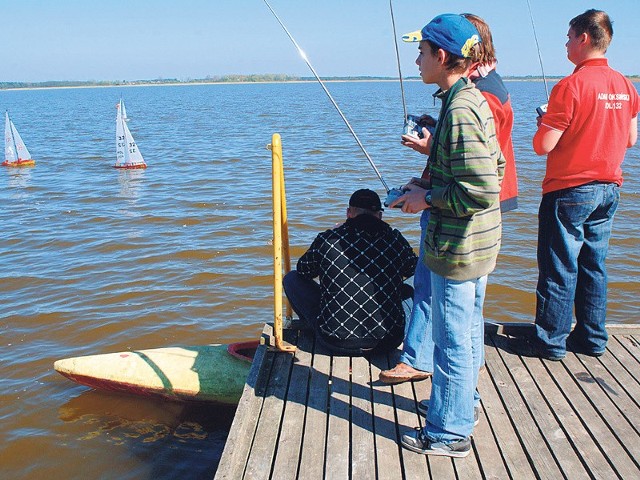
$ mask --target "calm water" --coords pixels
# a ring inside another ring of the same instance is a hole
[[[135,479],[212,478],[234,413],[232,408],[187,406],[96,392],[70,382],[53,371],[53,361],[65,357],[124,350],[254,339],[272,313],[270,152],[265,148],[274,132],[282,134],[291,238],[294,262],[318,232],[342,220],[349,194],[356,188],[368,187],[384,193],[377,178],[318,84],[303,84],[182,86],[18,91],[0,91],[0,108],[7,109],[38,164],[31,170],[0,170],[0,424],[0,477],[13,479],[128,478]],[[510,82],[516,120],[514,135],[520,185],[520,209],[505,215],[504,241],[498,268],[490,278],[485,317],[500,321],[531,321],[534,313],[536,218],[545,159],[534,155],[529,145],[535,128],[535,107],[545,101],[542,83]],[[402,111],[397,82],[329,83],[329,88],[390,186],[398,186],[422,170],[424,158],[399,145]],[[637,323],[640,256],[640,147],[629,150],[624,166],[626,179],[609,257],[610,290],[609,321],[620,323]],[[132,132],[150,168],[145,171],[118,171],[111,168],[115,158],[115,105],[121,95],[126,102]],[[409,111],[436,113],[429,88],[418,82],[406,82]],[[385,219],[402,230],[417,248],[418,217],[387,210]]]

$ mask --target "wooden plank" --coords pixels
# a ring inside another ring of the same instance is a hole
[[[478,384],[478,389],[481,394],[481,406],[478,425],[474,428],[473,437],[472,436],[474,452],[477,457],[478,464],[484,478],[497,479],[508,478],[509,474],[502,456],[486,412],[482,406],[485,401],[483,392],[490,388],[493,390],[493,395],[497,397],[495,390],[488,378],[489,374],[485,371],[480,373]]]
[[[615,338],[625,349],[636,361],[636,362],[640,362],[640,342],[634,339],[634,337],[630,335],[616,335]],[[637,365],[633,367],[633,368],[637,368]]]
[[[299,478],[314,480],[324,478],[326,435],[328,419],[328,399],[330,384],[330,367],[331,357],[324,352],[315,342],[312,362],[311,377],[309,381],[309,393],[307,402],[306,415],[304,421],[304,430],[305,434],[302,440],[300,464],[299,469]]]
[[[402,468],[400,460],[399,441],[395,413],[393,406],[393,394],[391,386],[378,380],[380,371],[390,368],[387,356],[381,354],[374,356],[371,360],[371,368],[374,421],[376,455],[377,469],[377,478],[381,480],[395,480],[401,477]]]
[[[328,422],[327,445],[325,463],[326,479],[342,480],[350,478],[350,390],[351,386],[350,369],[350,358],[342,356],[333,356],[332,365],[329,406],[330,417]]]
[[[529,454],[526,450],[525,445],[520,439],[520,433],[516,431],[515,426],[517,420],[512,417],[511,412],[512,407],[521,411],[516,415],[520,422],[526,420],[526,410],[511,378],[506,370],[501,356],[495,347],[504,348],[504,337],[490,335],[491,342],[485,350],[485,362],[493,388],[489,388],[482,378],[478,386],[485,410],[502,456],[509,472],[509,477],[517,479],[524,478],[528,479],[537,478],[529,459]]]
[[[313,341],[311,332],[301,332],[298,342],[298,348],[295,355],[290,381],[280,435],[277,442],[277,452],[271,477],[280,480],[293,479],[297,478],[301,450],[305,433],[304,428],[304,420],[305,416],[312,357]],[[310,438],[315,432],[311,431],[306,433]]]
[[[275,357],[272,372],[267,389],[253,443],[245,471],[244,478],[256,480],[269,478],[272,464],[276,449],[276,443],[280,428],[292,362],[293,354],[285,352],[274,353]]]
[[[402,384],[392,386],[394,405],[398,426],[398,442],[400,445],[400,439],[403,434],[417,426],[422,426],[421,419],[417,412],[416,401],[414,391],[411,383],[407,382]],[[408,479],[427,478],[431,478],[428,468],[428,462],[424,456],[411,451],[401,446],[400,452],[403,468],[404,478]]]
[[[426,460],[430,478],[454,478],[455,472],[452,459],[448,457],[432,456],[423,456]],[[406,393],[407,397],[412,396],[413,408],[418,418],[418,426],[424,427],[424,420],[417,412],[417,401],[429,398],[428,394],[423,397],[423,393],[419,395],[415,392],[419,391],[423,392],[426,384],[428,385],[429,395],[431,390],[431,379],[420,382],[402,384],[404,385],[397,390],[406,389]],[[420,455],[403,448],[404,457]],[[412,478],[411,476],[407,475],[407,478]]]
[[[532,322],[498,322],[487,320],[484,326],[486,334],[493,335],[528,336],[533,334],[535,324]],[[608,324],[606,327],[610,335],[640,335],[640,324]]]
[[[640,438],[638,430],[638,424],[631,423],[628,415],[637,418],[638,406],[631,400],[626,392],[618,385],[616,381],[597,358],[573,355],[574,361],[579,361],[587,370],[594,381],[583,382],[585,388],[593,392],[593,396],[590,395],[591,400],[596,404],[609,426],[620,440],[623,447],[629,454],[640,469]]]
[[[547,368],[542,368],[542,363],[532,358],[527,358],[525,362],[532,376],[536,381],[543,397],[549,405],[557,421],[578,457],[578,461],[583,464],[568,472],[570,478],[579,475],[587,478],[591,476],[598,478],[614,478],[616,473],[598,448],[590,434],[576,413],[571,402],[578,399],[568,399],[563,393],[564,385],[573,381],[565,369],[559,369],[553,377]],[[566,459],[561,457],[560,462],[564,465]]]
[[[487,335],[486,373],[481,373],[478,386],[482,399],[480,421],[473,434],[473,454],[464,459],[422,456],[399,446],[400,435],[423,422],[416,412],[416,401],[429,397],[431,381],[389,386],[378,381],[379,370],[391,367],[387,355],[374,356],[369,363],[365,358],[333,357],[320,346],[312,353],[313,338],[309,331],[300,337],[300,347],[296,355],[267,352],[263,346],[259,348],[247,381],[215,479],[260,478],[294,479],[349,478],[377,479],[450,478],[640,478],[640,328],[608,329],[611,336],[606,354],[598,358],[569,354],[561,363],[514,356],[506,348],[504,332],[526,332],[531,325],[520,326],[500,326]]]
[[[584,390],[583,383],[590,384],[594,381],[576,360],[572,361],[572,354],[567,357],[563,363],[551,362],[546,365],[552,378],[561,380],[559,387],[565,397],[569,402],[586,429],[594,440],[596,447],[601,451],[603,456],[615,471],[620,478],[633,478],[638,476],[638,470],[620,444],[618,440],[600,414],[593,401],[592,395],[598,394],[595,390]]]
[[[536,358],[525,358],[519,359],[514,355],[504,355],[503,359],[506,367],[511,374],[531,414],[534,423],[542,435],[550,453],[566,478],[585,479],[590,477],[577,453],[568,438],[564,429],[547,402],[552,400],[539,393],[545,384],[552,383],[542,361]],[[526,368],[521,367],[523,362]]]
[[[505,322],[501,323],[499,322],[485,321],[484,330],[486,335],[501,335],[524,336],[530,336],[535,331],[534,327],[534,323],[528,322]]]
[[[640,323],[628,324],[610,324],[612,323],[606,325],[606,328],[610,335],[640,335]]]
[[[609,340],[607,347],[611,354],[612,358],[619,362],[621,367],[628,373],[630,380],[636,384],[640,384],[640,364],[636,358],[625,347],[619,340],[619,335]],[[640,395],[635,395],[636,399],[640,399]],[[623,382],[624,385],[627,382]],[[633,399],[634,395],[631,395]]]
[[[637,379],[628,369],[624,367],[613,353],[611,349],[613,347],[608,347],[607,353],[599,358],[600,363],[596,364],[596,368],[604,367],[611,377],[611,378],[626,395],[624,397],[624,403],[620,403],[616,402],[618,407],[627,417],[638,414],[638,408],[640,404],[640,384]],[[640,433],[640,421],[630,422],[635,431]],[[613,392],[606,389],[604,390],[611,396]],[[584,357],[587,362],[594,363],[592,359],[588,359]],[[640,369],[636,369],[636,373],[640,373]]]
[[[551,381],[543,362],[536,358],[526,358],[519,359],[516,355],[506,354],[503,357],[503,362],[514,380],[522,396],[531,415],[534,424],[542,435],[551,455],[565,475],[574,478],[590,478],[579,457],[554,413],[548,403],[548,399],[540,393],[543,384]]]
[[[263,402],[267,384],[273,363],[273,354],[267,354],[267,347],[263,345],[257,349],[250,372],[234,417],[221,459],[215,475],[215,479],[225,479],[234,480],[242,477],[253,440]]]
[[[518,437],[502,397],[508,389],[504,376],[504,364],[493,343],[495,336],[491,335],[490,342],[486,342],[485,354],[486,374],[480,375],[478,387],[481,396],[484,413],[500,451],[500,455],[508,472],[509,478],[530,480],[536,478],[529,461],[528,455]],[[481,465],[486,461],[481,457]]]
[[[480,467],[479,460],[473,447],[473,443],[475,443],[475,440],[472,436],[472,451],[467,457],[460,459],[451,459],[454,468],[456,473],[456,478],[465,479],[479,479],[483,478]]]
[[[351,398],[351,478],[358,479],[376,479],[376,448],[374,438],[373,413],[370,368],[368,360],[362,357],[351,357],[351,364],[352,375]]]

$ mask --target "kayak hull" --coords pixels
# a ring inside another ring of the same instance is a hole
[[[213,345],[163,348],[112,353],[70,358],[59,360],[54,363],[54,369],[64,376],[80,384],[94,388],[138,395],[163,398],[168,400],[211,402],[226,404],[237,404],[241,396],[255,350],[258,345],[257,341],[226,345]]]

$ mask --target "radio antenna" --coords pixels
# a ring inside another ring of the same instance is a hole
[[[398,46],[396,29],[393,8],[392,4],[392,0],[389,0],[389,5],[391,17],[395,47],[395,48],[400,86],[401,92],[404,117],[405,122],[407,118],[407,109],[406,105],[402,74],[401,69],[401,65],[399,51]]]
[[[530,17],[533,30],[534,37],[536,44],[537,51],[541,68],[542,75],[546,94],[548,102],[549,98],[549,92],[542,59],[537,35],[534,21],[532,13],[530,1],[527,0],[527,3]]]
[[[263,0],[269,9],[288,36],[311,71],[338,112],[347,127],[377,175],[384,187],[386,192],[390,192],[390,189],[370,156],[343,113],[323,82],[316,72],[314,68],[309,61],[305,53],[298,44],[287,28],[273,9],[267,0]]]

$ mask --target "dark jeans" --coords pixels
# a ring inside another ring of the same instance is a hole
[[[543,196],[539,211],[539,228],[537,253],[539,274],[537,287],[536,330],[540,346],[552,354],[561,356],[566,353],[566,340],[570,333],[572,342],[593,353],[602,353],[605,349],[608,338],[605,326],[607,295],[607,276],[605,263],[613,220],[620,199],[619,187],[615,184],[594,182],[576,187],[548,193]],[[572,315],[575,307],[576,326],[571,333]]]
[[[300,275],[294,270],[285,275],[283,282],[284,291],[293,309],[301,320],[307,324],[314,330],[316,338],[322,345],[331,350],[334,354],[343,355],[361,355],[380,350],[386,350],[396,348],[401,342],[401,338],[397,341],[393,340],[392,344],[384,340],[380,342],[379,346],[374,349],[342,348],[339,346],[331,344],[324,340],[321,334],[319,334],[318,319],[320,312],[320,304],[321,294],[320,285],[313,280]],[[403,299],[408,299],[413,297],[413,288],[409,285],[403,284],[401,288]]]

